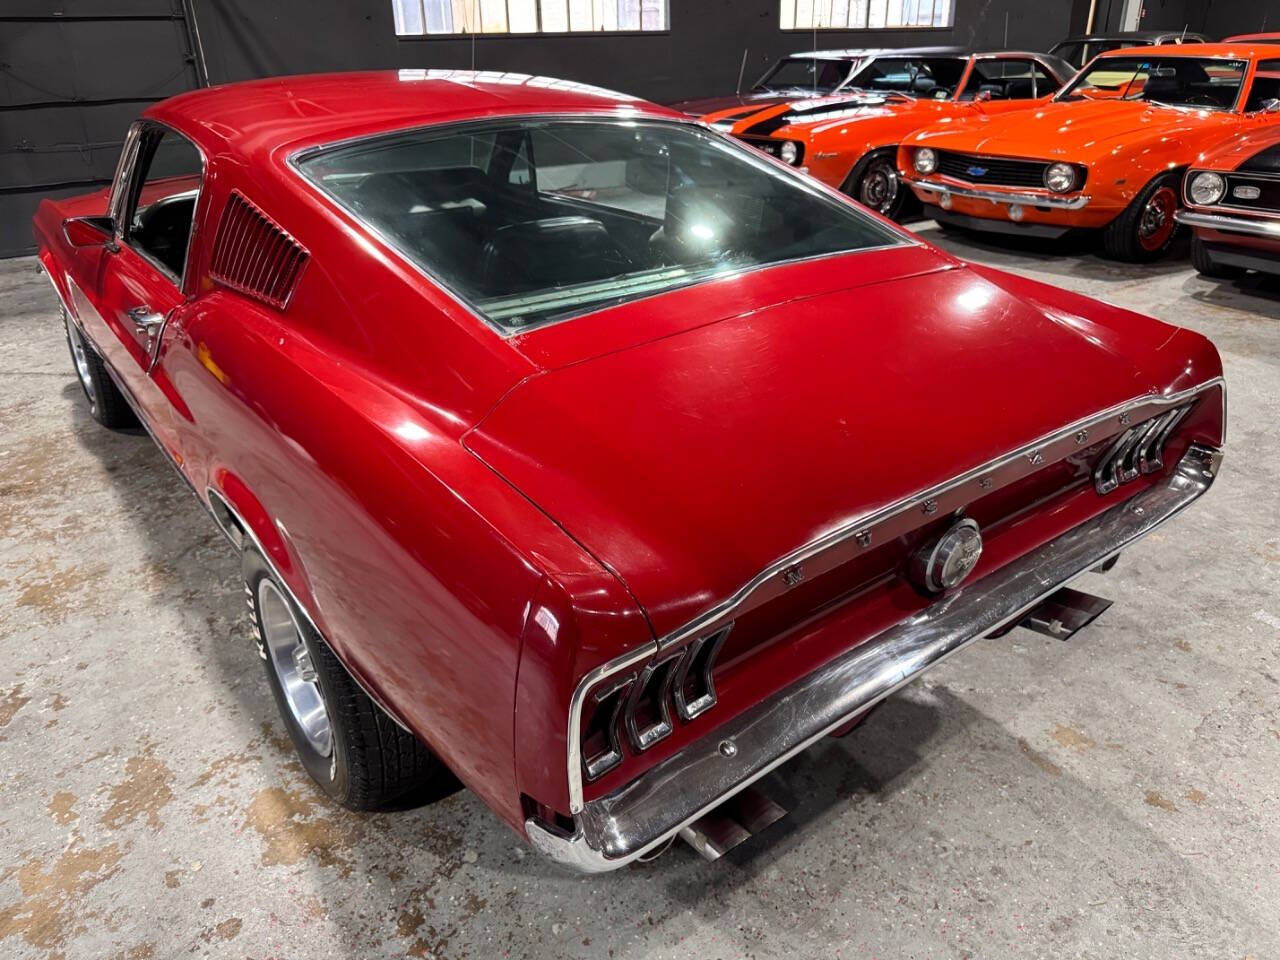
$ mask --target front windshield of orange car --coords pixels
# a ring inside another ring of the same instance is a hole
[[[314,151],[293,160],[299,171],[494,326],[511,333],[718,277],[781,263],[906,242],[902,234],[750,150],[692,123],[517,118],[401,132]]]
[[[1170,107],[1221,110],[1233,110],[1238,102],[1248,64],[1246,60],[1187,56],[1147,57],[1137,56],[1104,56],[1094,60],[1057,99],[1064,101],[1095,100],[1104,101],[1139,101]]]
[[[812,57],[788,57],[778,62],[757,83],[754,89],[761,92],[812,92],[818,94],[830,93],[837,89],[849,75],[851,67],[849,61]]]
[[[850,81],[848,87],[868,91],[904,94],[918,98],[937,99],[949,99],[953,97],[964,72],[967,61],[964,57],[891,57],[878,57],[860,70]]]

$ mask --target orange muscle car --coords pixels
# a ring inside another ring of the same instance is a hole
[[[1251,270],[1280,275],[1280,123],[1272,127],[1250,131],[1233,138],[1215,152],[1197,161],[1184,180],[1185,209],[1178,212],[1177,220],[1193,230],[1191,246],[1193,264],[1202,275],[1223,279],[1236,278]],[[1272,109],[1280,110],[1280,99]]]
[[[1102,228],[1104,251],[1113,258],[1135,262],[1163,256],[1172,241],[1180,198],[1180,181],[1187,167],[1234,135],[1280,123],[1280,45],[1200,44],[1129,49],[1097,56],[1061,93],[1037,109],[1011,116],[975,116],[962,122],[940,123],[915,132],[900,148],[897,168],[942,226],[1057,238],[1073,228]]]
[[[933,123],[965,117],[992,115],[1033,107],[1059,89],[1074,74],[1070,65],[1044,53],[1000,52],[968,55],[960,52],[928,53],[905,51],[898,56],[877,56],[836,95],[770,105],[746,113],[739,107],[704,115],[705,122],[803,170],[886,216],[898,217],[909,195],[900,186],[896,165],[897,146],[913,131]]]

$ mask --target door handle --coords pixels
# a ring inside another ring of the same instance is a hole
[[[126,311],[139,333],[144,333],[150,336],[155,334],[164,322],[164,315],[152,311],[149,305],[142,305]]]

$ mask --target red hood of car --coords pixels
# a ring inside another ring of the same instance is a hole
[[[1188,334],[1159,322],[992,271],[962,267],[938,255],[934,272],[853,280],[845,288],[767,305],[549,369],[518,385],[466,439],[467,445],[624,581],[661,637],[733,593],[769,564],[823,533],[1021,446],[1082,417],[1170,384],[1183,371],[1192,371],[1186,348],[1163,349]],[[997,284],[1007,283],[1025,294],[1022,299]]]
[[[747,94],[685,100],[667,104],[671,108],[692,116],[701,117],[707,114],[731,109],[737,107],[749,107],[757,109],[770,105],[783,102],[788,98],[779,94]]]

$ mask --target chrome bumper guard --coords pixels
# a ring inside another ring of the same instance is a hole
[[[611,794],[589,802],[576,818],[574,833],[559,832],[532,818],[525,823],[530,841],[539,852],[568,867],[591,874],[616,869],[650,853],[696,819],[971,642],[1007,626],[1066,583],[1118,553],[1188,506],[1211,486],[1221,461],[1221,451],[1193,444],[1167,479],[1049,542],[1012,563],[948,595],[915,616],[852,649],[766,701],[760,703]]]
[[[968,198],[986,200],[994,204],[1018,205],[1073,210],[1080,209],[1089,204],[1092,198],[1088,195],[1068,197],[1050,193],[1024,193],[972,188],[907,178],[907,182],[912,186],[923,191],[940,195],[945,194]]]
[[[1175,219],[1178,223],[1192,228],[1199,227],[1219,231],[1280,240],[1280,220],[1264,220],[1248,217],[1197,213],[1192,211],[1179,210],[1175,214]]]

